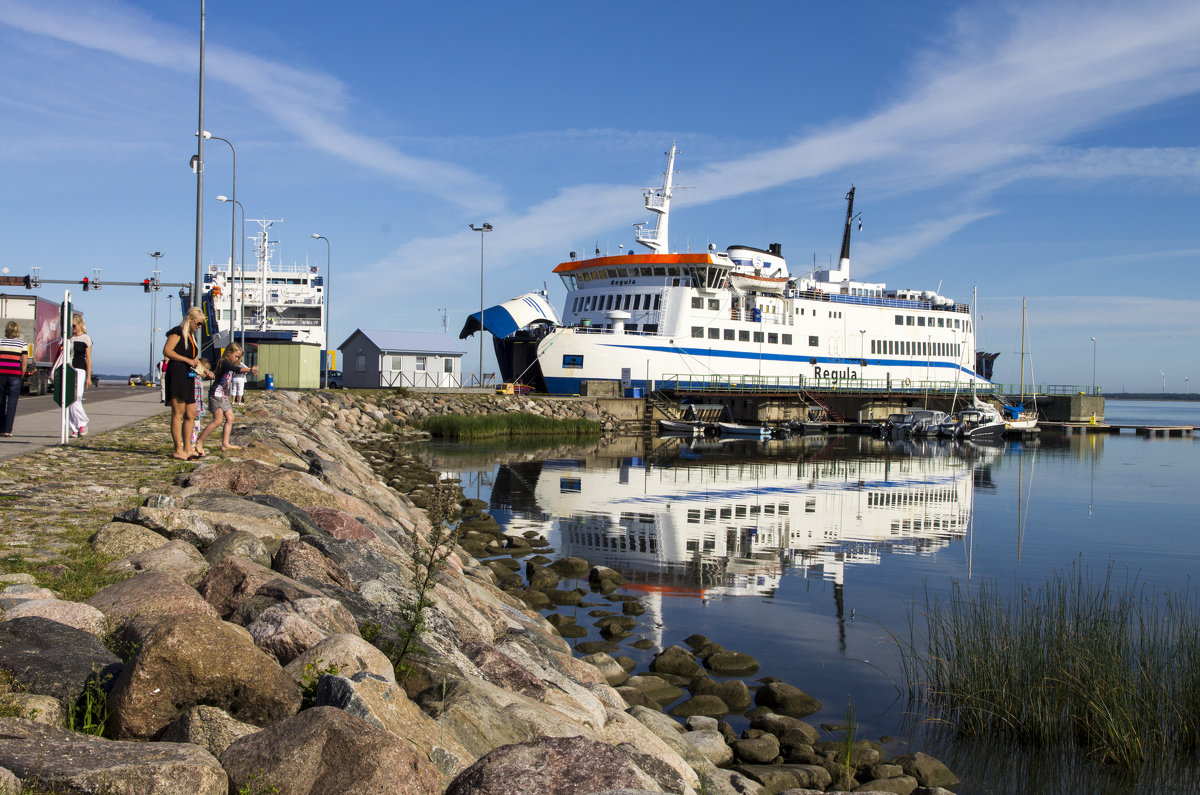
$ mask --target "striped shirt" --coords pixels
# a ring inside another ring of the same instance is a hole
[[[28,353],[28,344],[20,338],[4,338],[0,341],[0,377],[9,376],[23,377],[21,362],[21,356]]]

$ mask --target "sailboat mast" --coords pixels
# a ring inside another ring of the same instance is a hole
[[[1019,389],[1022,405],[1024,397],[1024,366],[1026,335],[1026,298],[1022,297],[1022,304],[1021,346],[1019,384]]]

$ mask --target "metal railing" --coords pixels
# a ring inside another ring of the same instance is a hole
[[[777,392],[806,390],[826,392],[900,394],[964,394],[970,392],[970,384],[959,381],[922,380],[909,378],[875,379],[815,378],[800,376],[763,376],[751,374],[714,374],[664,373],[656,382],[657,388],[701,392]],[[974,389],[978,395],[1000,397],[1008,396],[1101,395],[1100,387],[1066,385],[1024,385],[1023,393],[1019,384],[978,384]]]

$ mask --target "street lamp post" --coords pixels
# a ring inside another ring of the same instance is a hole
[[[245,344],[244,337],[244,248],[245,241],[244,228],[245,216],[244,207],[240,201],[220,195],[215,198],[222,202],[230,202],[234,205],[234,209],[241,210],[241,232],[242,244],[237,293],[242,294],[238,305],[243,309],[239,314],[239,325],[241,329],[241,345],[244,351]],[[234,317],[235,310],[234,303],[233,274],[232,248],[234,244],[231,240],[231,266],[229,286],[230,290],[230,341],[233,341]]]
[[[327,248],[326,282],[324,294],[324,309],[323,313],[325,324],[325,348],[327,352],[330,344],[330,325],[331,279],[331,244],[327,238],[313,232],[311,238],[325,241]],[[328,380],[329,362],[325,360],[323,371],[323,388],[328,388]]]
[[[156,314],[157,284],[158,276],[160,272],[159,267],[159,260],[164,254],[159,251],[155,251],[146,253],[155,259],[155,263],[153,273],[151,319],[149,365],[147,374],[153,384],[156,380],[154,374],[156,327]]]
[[[232,285],[234,266],[236,234],[236,206],[231,207],[231,236],[229,285],[230,291],[230,327],[229,342],[233,341],[233,329],[234,300]],[[232,188],[231,199],[233,205],[237,205],[236,194],[236,150],[232,142],[225,138],[213,135],[208,131],[203,131],[203,138],[219,140],[229,145],[232,153]],[[224,200],[219,196],[217,200]]]
[[[478,229],[473,223],[469,225],[471,230],[480,232],[481,236],[480,241],[480,327],[479,332],[480,336],[479,341],[479,386],[483,387],[482,376],[483,343],[484,289],[484,233],[493,231],[493,226],[489,223],[484,222]]]
[[[1093,343],[1093,362],[1092,385],[1092,394],[1095,395],[1096,389],[1096,338],[1091,336],[1091,340]]]

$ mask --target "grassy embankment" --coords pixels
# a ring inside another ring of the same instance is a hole
[[[516,439],[528,437],[549,437],[569,439],[600,438],[601,426],[593,421],[577,419],[567,420],[516,412],[500,414],[476,415],[446,415],[429,417],[420,424],[420,428],[435,436],[450,440],[467,440]]]
[[[1101,582],[1078,570],[1055,573],[1042,587],[1005,598],[985,583],[973,594],[957,587],[947,602],[938,601],[927,593],[923,611],[910,614],[908,639],[896,638],[912,699],[935,720],[942,721],[964,735],[1002,737],[1022,743],[1081,749],[1106,762],[1135,768],[1160,751],[1194,752],[1200,745],[1200,617],[1188,594],[1155,593],[1135,580],[1114,585],[1111,567]]]

